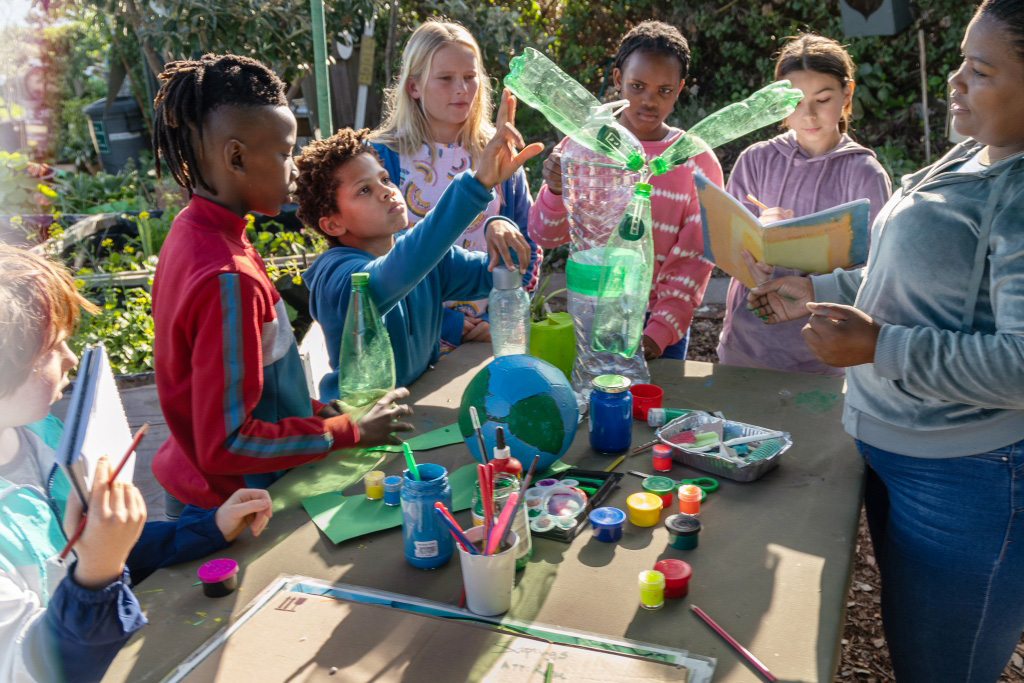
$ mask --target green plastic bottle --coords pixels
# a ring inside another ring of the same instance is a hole
[[[632,358],[640,344],[653,275],[654,253],[650,200],[651,184],[636,183],[634,192],[616,228],[609,237],[603,256],[601,276],[597,295],[598,301],[591,334],[591,346],[594,351],[616,353],[626,358]]]
[[[643,167],[645,160],[642,148],[631,144],[620,132],[610,106],[601,104],[593,95],[540,52],[532,48],[526,48],[523,54],[512,59],[509,72],[504,79],[504,84],[516,97],[537,109],[562,133],[591,150],[604,155],[634,171]]]
[[[367,412],[374,403],[395,387],[396,376],[394,356],[389,335],[368,289],[369,273],[362,272],[351,275],[351,292],[346,316],[338,361],[339,375],[339,401],[343,410],[357,419]]]
[[[683,134],[660,155],[651,160],[650,169],[653,175],[660,175],[683,163],[694,156],[788,117],[793,112],[803,96],[801,90],[791,87],[790,81],[783,80],[772,83],[751,95],[743,101],[726,106],[700,121]]]

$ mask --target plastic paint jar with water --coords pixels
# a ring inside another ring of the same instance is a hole
[[[450,560],[454,551],[454,542],[450,532],[435,511],[434,503],[441,502],[448,508],[452,508],[452,497],[446,469],[440,465],[427,463],[418,465],[420,480],[414,479],[410,471],[405,469],[400,495],[402,514],[402,531],[405,557],[412,566],[423,569],[431,569],[443,566]]]
[[[512,528],[520,539],[516,551],[516,570],[522,569],[527,563],[532,553],[532,543],[526,505],[520,505],[516,513]],[[494,509],[496,518],[511,494],[520,490],[520,481],[516,475],[504,472],[496,472],[494,479]],[[473,526],[482,526],[484,520],[482,504],[478,483],[474,490],[471,509]]]

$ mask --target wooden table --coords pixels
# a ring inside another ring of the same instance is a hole
[[[510,617],[667,645],[718,658],[715,681],[758,681],[760,677],[688,609],[691,603],[699,605],[766,664],[781,681],[831,681],[836,668],[856,536],[863,467],[850,439],[840,427],[842,380],[669,360],[652,363],[652,379],[665,389],[664,406],[719,410],[734,420],[791,431],[795,445],[782,456],[781,465],[754,483],[724,481],[702,508],[703,529],[698,550],[681,552],[668,547],[665,528],[640,529],[629,525],[620,544],[597,543],[586,530],[571,545],[535,539],[532,560],[519,577]],[[333,545],[315,527],[299,503],[304,496],[351,487],[376,462],[376,456],[337,453],[320,463],[295,469],[271,488],[276,513],[261,538],[243,537],[222,554],[237,559],[243,568],[240,591],[221,599],[206,599],[195,582],[197,562],[160,570],[136,590],[151,622],[120,652],[105,680],[156,681],[243,610],[247,603],[280,574],[295,574],[371,587],[454,604],[462,586],[457,560],[436,571],[414,570],[403,559],[399,528]],[[455,351],[411,387],[416,423],[421,432],[454,422],[464,386],[489,359],[488,345],[470,344]],[[653,612],[639,609],[636,574],[666,557],[684,558],[694,569],[689,596]],[[613,458],[590,450],[584,421],[565,460],[589,469],[603,469]],[[451,471],[470,460],[462,444],[419,454],[421,461],[439,462]],[[640,490],[640,478],[626,476],[607,504],[625,508],[626,495]],[[651,470],[649,454],[631,459],[619,469]],[[636,421],[632,440],[637,444],[650,440],[653,430]],[[401,455],[390,455],[383,469],[392,474],[401,470]],[[670,475],[676,478],[700,476],[698,472],[677,464]],[[468,527],[468,511],[456,516]]]

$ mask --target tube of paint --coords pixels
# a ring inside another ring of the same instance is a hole
[[[648,409],[647,420],[649,426],[654,427],[660,427],[674,419],[693,411],[687,410],[681,410],[669,409],[657,407]]]

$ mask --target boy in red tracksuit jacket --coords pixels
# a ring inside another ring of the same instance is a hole
[[[162,249],[152,291],[155,327],[154,360],[160,404],[171,434],[153,458],[153,473],[169,495],[168,516],[184,503],[213,508],[242,486],[268,486],[282,470],[323,458],[332,449],[401,442],[392,434],[412,427],[395,419],[412,411],[392,402],[409,394],[404,388],[389,393],[356,423],[332,407],[310,399],[285,307],[266,274],[264,264],[245,236],[245,215],[251,211],[275,216],[292,192],[296,174],[291,154],[297,129],[279,78],[263,64],[246,57],[207,55],[200,59],[170,63],[161,77],[164,83],[155,101],[154,146],[180,184],[191,192],[191,202],[175,219]]]

